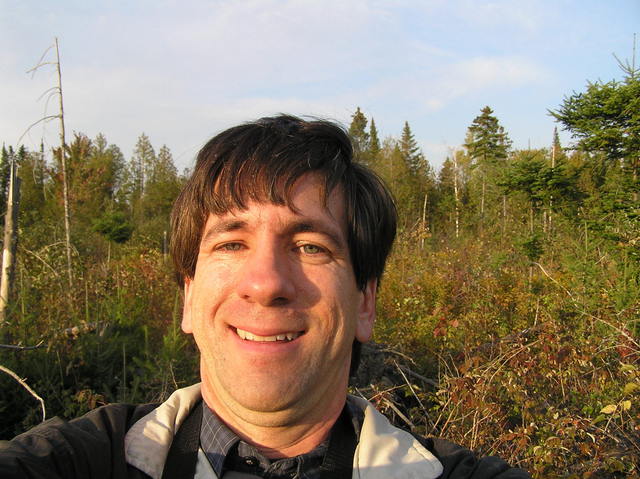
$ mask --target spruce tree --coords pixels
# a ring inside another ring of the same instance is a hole
[[[564,98],[562,105],[556,110],[549,113],[577,140],[577,147],[586,152],[603,154],[613,166],[619,161],[626,171],[625,186],[631,193],[632,201],[637,203],[640,183],[640,71],[634,67],[621,65],[625,75],[623,81],[597,82],[588,84],[585,92],[573,94]]]
[[[418,146],[408,122],[405,121],[399,146],[402,156],[410,171],[414,174],[420,176],[426,175],[428,170],[425,157]]]
[[[493,111],[488,105],[481,110],[481,114],[474,119],[471,125],[468,129],[468,136],[465,145],[471,158],[479,162],[489,163],[493,163],[498,160],[506,158],[511,145],[511,141],[496,117],[493,115]]]
[[[374,159],[379,154],[381,146],[380,147],[380,142],[377,129],[375,123],[374,119],[372,118],[370,123],[369,140],[369,151]]]
[[[487,195],[487,182],[494,183],[498,174],[497,167],[500,161],[506,159],[511,146],[511,140],[489,106],[485,106],[481,111],[480,115],[475,118],[468,130],[464,145],[480,177],[481,188],[480,197],[480,226],[482,230],[485,213],[485,206]],[[505,211],[503,207],[503,221]]]
[[[353,141],[356,155],[358,159],[369,149],[369,134],[366,130],[367,124],[367,119],[358,106],[356,111],[352,116],[352,120],[349,129],[349,133]]]

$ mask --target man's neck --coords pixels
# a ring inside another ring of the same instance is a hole
[[[203,398],[205,402],[231,430],[246,442],[253,445],[267,458],[274,459],[292,457],[310,452],[327,438],[331,429],[338,418],[345,404],[346,396],[334,399],[331,403],[318,405],[310,410],[306,416],[288,421],[281,419],[287,414],[282,412],[270,413],[261,413],[258,419],[256,412],[249,412],[241,411],[240,414],[228,407],[205,387],[203,387]]]

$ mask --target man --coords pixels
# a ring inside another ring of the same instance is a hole
[[[380,180],[366,168],[352,161],[352,144],[343,130],[332,123],[279,116],[232,128],[211,139],[199,153],[194,172],[175,204],[172,219],[172,252],[179,280],[184,289],[183,331],[193,334],[201,354],[201,384],[177,391],[163,405],[109,405],[67,423],[55,418],[4,445],[0,455],[0,477],[67,477],[328,478],[512,478],[529,477],[524,471],[511,469],[498,458],[477,459],[468,451],[441,440],[417,438],[394,427],[366,401],[346,395],[350,369],[356,364],[360,344],[370,339],[374,323],[376,290],[395,235],[396,213],[392,198]]]

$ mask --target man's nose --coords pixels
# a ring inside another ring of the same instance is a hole
[[[273,306],[286,304],[293,300],[295,293],[295,284],[292,277],[290,264],[285,252],[279,252],[276,248],[264,246],[256,249],[249,254],[247,258],[237,285],[237,292],[244,299],[251,302],[255,302],[264,306]]]

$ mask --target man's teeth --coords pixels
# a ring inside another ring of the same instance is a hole
[[[238,336],[245,340],[251,341],[262,342],[289,341],[294,340],[302,334],[299,332],[288,332],[288,333],[271,336],[262,336],[256,335],[250,332],[236,328]]]

